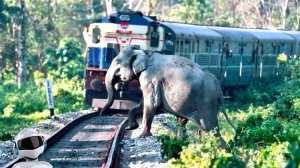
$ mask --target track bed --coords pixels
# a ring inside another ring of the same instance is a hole
[[[87,119],[76,125],[73,129],[68,132],[62,137],[53,145],[44,152],[39,158],[39,160],[47,161],[51,163],[55,167],[101,167],[108,155],[110,147],[117,130],[120,123],[126,119],[124,117],[104,116],[96,116],[91,118]]]

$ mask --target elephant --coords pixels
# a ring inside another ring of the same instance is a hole
[[[136,120],[136,115],[143,114],[142,124],[143,130],[140,136],[148,136],[152,135],[150,131],[152,122],[155,115],[160,111],[167,112],[177,116],[178,124],[183,128],[189,120],[196,123],[202,131],[216,130],[215,136],[219,137],[221,142],[221,146],[226,146],[224,139],[220,135],[217,115],[219,109],[223,103],[223,95],[220,84],[214,75],[203,69],[197,64],[187,58],[173,55],[165,55],[154,52],[134,49],[133,46],[125,46],[113,60],[106,74],[105,83],[108,95],[107,102],[105,106],[101,109],[100,115],[105,111],[110,108],[114,100],[114,85],[119,82],[128,82],[135,79],[139,81],[143,97],[139,104],[128,112],[128,123],[127,130],[135,129],[139,126]],[[235,128],[223,109],[224,116],[233,128]]]

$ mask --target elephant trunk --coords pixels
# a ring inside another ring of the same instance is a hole
[[[107,92],[107,103],[105,105],[101,110],[100,115],[104,114],[102,113],[109,109],[112,105],[114,101],[114,94],[115,88],[114,90],[114,85],[119,81],[117,75],[116,77],[117,70],[114,68],[109,68],[106,75],[105,79],[105,83]]]

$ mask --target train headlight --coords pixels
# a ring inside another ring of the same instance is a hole
[[[130,21],[130,19],[131,19],[129,15],[127,15],[123,14],[119,16],[119,19],[122,21]]]
[[[95,90],[101,91],[101,90],[103,86],[102,82],[98,79],[93,79],[90,84],[92,89]]]

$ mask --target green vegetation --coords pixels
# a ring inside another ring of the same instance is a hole
[[[186,141],[180,138],[176,138],[172,136],[168,135],[161,135],[159,138],[160,141],[162,142],[161,151],[163,158],[169,158],[167,159],[174,158],[179,158],[179,154],[182,150],[182,148],[187,146],[188,145],[188,141]]]
[[[83,75],[84,65],[79,42],[73,39],[62,39],[59,48],[56,50],[47,50],[47,55],[48,59],[43,63],[47,66],[47,74],[40,71],[35,71],[32,76],[28,81],[25,87],[19,89],[16,81],[10,76],[3,80],[0,80],[0,100],[0,140],[6,140],[13,137],[22,129],[44,119],[49,118],[50,114],[48,107],[45,85],[45,78],[51,78],[53,83],[53,91],[55,110],[55,114],[59,114],[67,112],[77,111],[81,109],[88,109],[84,102],[84,82]]]
[[[48,107],[45,87],[42,85],[37,87],[34,82],[30,82],[30,86],[23,90],[18,90],[16,84],[12,84],[15,82],[8,82],[0,86],[1,103],[0,104],[0,140],[6,140],[11,138],[15,136],[19,131],[25,127],[28,127],[34,123],[44,119],[49,118],[50,114]],[[84,103],[83,88],[83,80],[79,80],[75,77],[69,80],[54,80],[53,86],[54,90],[54,96],[55,114],[59,114],[67,112],[77,111],[81,109],[87,109],[87,107]],[[44,81],[40,81],[38,82],[44,83]]]
[[[233,104],[227,105],[227,113],[237,126],[236,133],[232,130],[222,114],[219,115],[221,133],[227,143],[227,150],[218,149],[218,139],[214,137],[212,132],[203,134],[200,138],[196,133],[197,129],[194,124],[189,122],[187,132],[189,138],[184,140],[169,137],[168,141],[162,141],[162,153],[167,156],[169,167],[230,167],[255,167],[262,168],[266,167],[275,168],[279,168],[283,167],[290,168],[296,168],[300,166],[300,132],[299,128],[300,124],[300,110],[299,106],[300,92],[300,59],[290,60],[285,64],[285,76],[280,78],[279,82],[269,83],[265,80],[258,81],[254,83],[249,87],[235,92],[235,107]],[[180,148],[177,143],[185,144]],[[172,145],[176,146],[173,149]]]

